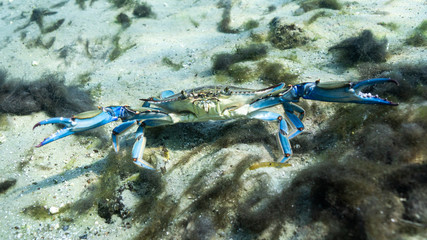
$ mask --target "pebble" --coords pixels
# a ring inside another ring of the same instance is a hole
[[[49,208],[49,211],[51,214],[55,214],[59,212],[59,208],[57,207],[52,206],[52,207]]]

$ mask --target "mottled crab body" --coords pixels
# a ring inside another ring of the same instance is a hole
[[[135,136],[136,140],[132,150],[132,156],[134,163],[141,167],[153,170],[155,169],[152,165],[142,159],[146,141],[143,130],[148,127],[153,127],[178,123],[195,122],[249,118],[278,122],[278,141],[284,156],[280,159],[281,164],[290,158],[292,151],[289,140],[301,133],[304,128],[302,121],[305,113],[303,109],[294,103],[298,102],[301,98],[321,101],[334,102],[389,105],[393,106],[397,104],[368,93],[361,92],[366,87],[381,83],[391,82],[397,84],[396,81],[386,78],[377,78],[354,83],[350,82],[335,82],[329,83],[311,82],[294,85],[287,85],[283,83],[270,87],[257,90],[228,86],[208,86],[184,90],[176,94],[169,90],[161,93],[159,98],[140,99],[145,102],[139,109],[133,109],[127,106],[115,106],[103,107],[98,110],[82,113],[70,118],[61,117],[48,119],[37,123],[34,127],[47,124],[61,124],[66,126],[42,141],[37,147],[41,146],[66,136],[101,126],[107,123],[121,119],[123,123],[114,128],[112,135],[113,145],[117,152],[119,148],[119,136],[135,125],[138,125]],[[268,111],[267,109],[281,104],[284,114]]]
[[[208,86],[192,89],[184,90],[177,94],[170,91],[166,91],[161,94],[160,99],[140,99],[145,101],[144,106],[149,106],[154,109],[157,109],[166,113],[172,118],[172,123],[185,122],[200,122],[212,120],[226,120],[246,117],[252,111],[251,104],[260,99],[270,96],[276,95],[285,88],[282,83],[273,87],[257,90],[227,86]],[[168,93],[173,95],[167,95]]]

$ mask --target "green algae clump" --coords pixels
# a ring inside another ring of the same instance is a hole
[[[288,24],[283,22],[275,17],[270,23],[269,40],[274,47],[283,50],[293,48],[304,45],[308,43],[310,39],[306,35],[305,31],[300,27],[294,23]]]
[[[425,20],[416,28],[415,28],[411,35],[406,39],[406,43],[413,46],[419,47],[423,46],[427,46],[427,20]]]

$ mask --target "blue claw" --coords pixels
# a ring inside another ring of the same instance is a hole
[[[299,97],[306,99],[331,102],[359,103],[364,104],[375,104],[394,105],[398,105],[398,104],[379,97],[370,93],[365,93],[361,91],[365,88],[377,84],[390,82],[398,85],[397,81],[387,78],[378,78],[374,79],[371,79],[354,83],[352,82],[343,82],[323,83],[319,81],[307,83],[300,84],[294,86],[294,90]]]
[[[58,130],[57,132],[46,138],[39,144],[35,147],[40,147],[49,143],[77,132],[80,132],[95,128],[116,120],[119,118],[114,115],[120,110],[119,107],[110,107],[98,110],[86,112],[77,115],[70,118],[66,118],[60,117],[44,120],[34,125],[33,129],[39,126],[49,124],[55,124],[66,125],[63,129]]]

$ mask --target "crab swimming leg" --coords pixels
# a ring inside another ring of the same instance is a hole
[[[292,153],[291,147],[288,136],[289,134],[287,123],[286,121],[280,114],[266,111],[258,111],[251,114],[250,113],[250,118],[253,118],[268,121],[279,121],[279,125],[278,140],[280,147],[284,156],[280,161],[280,163],[283,163],[291,157]]]
[[[292,103],[286,103],[286,102],[282,104],[285,111],[285,113],[291,124],[295,127],[296,131],[291,134],[288,138],[291,139],[298,135],[304,130],[304,126],[302,122],[302,120],[304,117],[305,112],[304,109]],[[294,115],[298,113],[298,116]]]

